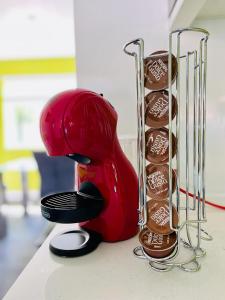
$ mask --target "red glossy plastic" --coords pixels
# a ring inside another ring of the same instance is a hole
[[[137,233],[138,183],[136,173],[120,147],[116,133],[117,117],[117,113],[108,101],[101,96],[93,92],[80,89],[75,89],[61,93],[52,98],[42,111],[40,126],[41,135],[49,155],[53,156],[60,155],[79,154],[90,158],[92,162],[88,165],[77,163],[76,182],[78,189],[81,182],[89,181],[96,185],[102,194],[105,201],[105,207],[101,214],[96,218],[81,224],[82,227],[94,230],[102,234],[104,241],[113,242],[130,238]]]

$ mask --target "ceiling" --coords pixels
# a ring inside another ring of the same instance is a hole
[[[217,18],[225,18],[225,1],[223,0],[207,0],[198,14],[197,18],[200,19],[207,19],[212,18],[210,19]]]
[[[59,57],[74,56],[75,49],[74,34],[73,0],[68,0],[64,1],[60,0],[5,0],[0,0],[0,34],[1,38],[0,59],[40,58],[41,57]]]

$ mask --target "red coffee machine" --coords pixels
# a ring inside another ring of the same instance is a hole
[[[95,249],[101,240],[108,242],[114,242],[127,239],[135,235],[137,231],[138,213],[138,180],[132,165],[125,156],[120,146],[116,132],[117,120],[117,114],[113,107],[103,96],[87,90],[77,89],[63,92],[52,98],[44,108],[41,115],[40,126],[42,139],[50,156],[67,156],[76,161],[76,190],[47,196],[41,200],[42,215],[50,221],[62,223],[80,223],[81,229],[67,232],[57,236],[50,242],[50,249],[54,254],[66,256],[77,256],[85,254]]]

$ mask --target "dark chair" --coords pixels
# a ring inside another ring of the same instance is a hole
[[[34,157],[37,163],[40,174],[41,180],[41,185],[40,196],[43,197],[49,194],[67,191],[74,190],[75,180],[75,168],[74,161],[69,158],[65,157],[51,157],[47,156],[45,152],[33,152]],[[46,221],[46,225],[42,233],[40,234],[35,243],[38,248],[44,241],[46,237],[53,228],[53,224]]]
[[[48,194],[66,191],[74,189],[75,169],[74,162],[70,159],[66,157],[51,157],[47,156],[45,152],[33,152],[34,156],[37,163],[40,174],[41,180],[41,198]]]

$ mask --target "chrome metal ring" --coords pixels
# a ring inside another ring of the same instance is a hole
[[[143,248],[140,246],[138,246],[134,248],[133,251],[134,256],[140,259],[146,259],[145,255],[143,253]]]
[[[191,262],[184,264],[182,264],[178,267],[182,270],[188,272],[196,272],[200,270],[201,266],[197,260],[195,260],[197,259],[193,260]],[[193,267],[186,267],[184,266],[189,266],[187,265],[193,265]]]
[[[196,256],[196,258],[198,258],[202,257],[206,255],[206,250],[202,248],[196,248],[194,249]]]
[[[158,272],[167,272],[172,270],[174,266],[172,265],[169,266],[159,262],[149,261],[149,264],[152,269]]]

